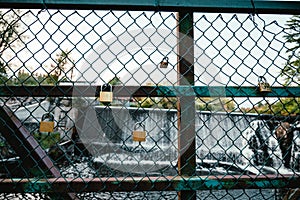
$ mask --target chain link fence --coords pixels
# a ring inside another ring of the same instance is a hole
[[[155,12],[149,11],[65,10],[46,9],[40,10],[2,9],[0,20],[0,82],[1,109],[0,162],[0,198],[7,199],[151,199],[298,199],[300,150],[299,119],[299,16],[271,15]]]

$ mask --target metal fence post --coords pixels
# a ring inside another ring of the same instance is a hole
[[[178,165],[179,175],[184,176],[191,176],[195,174],[196,161],[195,152],[196,152],[195,145],[195,98],[192,96],[185,96],[181,94],[178,100],[178,150],[179,154],[178,161]],[[185,12],[179,12],[177,17],[178,23],[177,31],[178,37],[178,61],[177,65],[178,75],[178,85],[194,86],[194,49],[193,42],[194,44],[193,29],[193,13]],[[196,199],[196,191],[181,191],[177,194],[179,199]]]

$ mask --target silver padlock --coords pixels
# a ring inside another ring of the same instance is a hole
[[[167,68],[168,66],[168,57],[164,57],[160,64],[160,68]]]
[[[108,86],[110,87],[110,91],[103,91],[102,86],[101,84],[101,88],[99,97],[99,101],[102,102],[112,102],[113,100],[113,96],[112,87],[109,83]]]
[[[267,83],[266,78],[262,76],[259,76],[258,81],[258,88],[259,92],[271,92],[271,88],[269,83]]]
[[[40,124],[39,131],[42,132],[49,132],[47,133],[53,132],[54,128],[54,116],[50,113],[46,113],[42,115],[42,118]]]
[[[146,141],[146,134],[145,125],[140,122],[139,122],[135,124],[134,129],[132,133],[133,137],[133,141],[143,142]]]

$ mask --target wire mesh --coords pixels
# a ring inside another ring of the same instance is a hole
[[[0,21],[1,42],[0,49],[1,107],[10,109],[1,110],[1,135],[0,139],[1,173],[1,198],[46,198],[153,199],[177,199],[187,191],[190,199],[281,199],[298,187],[300,151],[299,120],[299,48],[299,25],[299,16],[281,16],[236,14],[208,14],[196,13],[179,16],[172,12],[112,11],[96,10],[24,10],[2,9]],[[54,121],[54,128],[41,132],[39,127]],[[54,116],[46,118],[47,112]]]

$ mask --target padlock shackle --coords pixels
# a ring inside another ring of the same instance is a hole
[[[45,121],[43,120],[48,119],[51,121],[54,121],[54,115],[52,113],[48,112],[46,114],[45,112],[42,116],[41,121]]]
[[[263,76],[259,76],[258,78],[258,82],[265,82],[266,83],[267,82],[265,77]]]
[[[145,125],[141,122],[137,122],[136,124],[135,122],[134,129],[135,130],[136,130],[139,124],[139,127],[142,127],[145,132]]]
[[[160,68],[167,68],[169,63],[168,61],[168,57],[165,56],[160,63]]]
[[[110,92],[112,92],[112,85],[108,83],[108,84],[101,85],[100,87],[100,91],[104,91],[102,89],[102,87],[106,85],[106,87],[109,86],[110,88]]]

